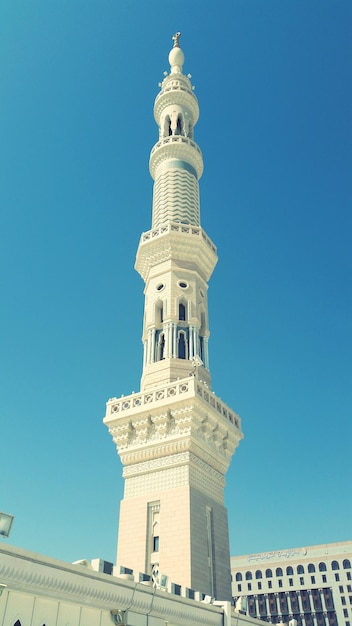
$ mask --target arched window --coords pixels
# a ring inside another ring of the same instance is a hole
[[[164,333],[160,333],[158,340],[158,349],[157,360],[163,360],[165,357],[165,338]]]
[[[255,578],[258,579],[262,579],[262,574],[261,570],[257,570],[255,574]]]
[[[178,358],[185,359],[187,358],[187,353],[186,334],[182,331],[179,332],[178,341]]]
[[[315,565],[311,563],[308,566],[308,573],[315,573],[316,569],[315,570]]]
[[[252,572],[248,571],[247,571],[245,575],[245,579],[248,580],[252,580]]]
[[[293,575],[293,568],[290,566],[289,565],[286,569],[286,574],[290,576]]]
[[[242,575],[239,571],[237,574],[236,572],[236,581],[242,581]]]
[[[282,568],[278,567],[280,568],[276,568],[276,575],[277,577],[281,577],[283,576],[283,572]]]
[[[297,568],[297,574],[304,574],[304,567],[302,565],[298,565]]]
[[[265,574],[266,578],[272,578],[272,570],[270,569],[266,569]]]
[[[185,304],[181,303],[179,305],[179,320],[181,321],[185,321],[186,319],[186,308]]]
[[[319,570],[320,572],[324,572],[327,571],[326,564],[324,562],[320,562],[319,565]]]
[[[346,569],[351,569],[351,563],[349,559],[345,559],[343,562],[343,568]]]
[[[332,561],[331,566],[332,570],[339,570],[339,563],[336,561]]]
[[[14,625],[15,626],[21,626],[21,622],[18,620],[17,620]]]

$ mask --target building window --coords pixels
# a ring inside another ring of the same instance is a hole
[[[249,592],[250,591],[252,590],[252,584],[250,583],[248,583],[247,587]]]
[[[252,580],[252,573],[249,571],[247,571],[245,575],[245,579],[248,580]]]
[[[159,536],[154,536],[153,539],[153,552],[159,552]]]
[[[258,590],[261,590],[262,588],[262,584],[259,580],[258,585]]]
[[[347,609],[343,609],[343,614],[346,619],[348,616],[348,611]]]
[[[324,590],[323,588],[323,593],[325,601],[326,610],[334,610],[334,605],[332,593],[331,589],[327,588],[325,588]]]
[[[293,575],[293,568],[290,566],[289,565],[286,569],[286,574],[289,576]]]
[[[238,581],[242,581],[242,574],[239,572],[237,572],[236,575],[235,580]]]
[[[300,584],[303,585],[304,585],[304,577],[301,576],[300,579]]]
[[[326,564],[324,562],[320,562],[319,565],[319,570],[320,572],[324,572],[327,571]]]
[[[347,580],[351,580],[351,572],[347,572]]]
[[[270,579],[268,582],[268,588],[271,589],[272,587],[272,582]]]
[[[335,573],[335,579],[338,583],[340,580],[340,578],[338,573]]]
[[[266,569],[265,574],[266,578],[272,578],[272,570],[270,569]]]
[[[310,614],[311,610],[310,601],[308,592],[305,590],[301,590],[300,593],[301,600],[304,613],[309,612]]]
[[[311,583],[314,584],[315,584],[316,580],[315,581],[315,576],[312,575],[311,578]]]
[[[351,585],[347,585],[347,591],[350,592],[352,591],[352,586]]]
[[[278,582],[280,588],[282,588],[283,584],[283,581],[280,579]]]
[[[242,588],[241,584],[237,584],[239,585],[236,587],[238,587],[238,591],[241,592]]]
[[[315,570],[315,565],[311,563],[308,566],[308,573],[315,573],[316,569]]]
[[[184,304],[182,303],[180,303],[179,306],[179,320],[181,321],[185,321],[186,319],[186,308]]]
[[[327,582],[327,579],[325,574],[323,574],[322,577],[322,582],[325,583]]]
[[[261,579],[262,577],[262,572],[259,570],[257,570],[255,574],[255,578],[257,579]]]
[[[316,611],[322,611],[322,604],[319,590],[317,589],[312,589],[311,591],[311,595],[313,602],[315,612]]]
[[[331,566],[332,570],[339,570],[339,565],[337,561],[332,561]]]
[[[351,569],[351,564],[349,559],[345,559],[343,562],[343,568],[346,569]]]
[[[352,596],[349,596],[349,601],[351,605],[352,603]]]
[[[278,567],[277,569],[276,567],[276,576],[279,577],[283,576],[283,573],[282,568]]]
[[[180,330],[178,340],[178,358],[185,359],[187,358],[186,340],[186,336],[184,332]]]
[[[304,567],[302,565],[298,565],[297,568],[297,574],[304,574]]]
[[[339,586],[339,592],[342,593],[343,593],[344,589],[343,590],[343,586]]]
[[[293,586],[293,579],[291,578],[289,578],[289,585],[292,586]]]
[[[344,596],[343,597],[342,595],[341,600],[342,605],[346,605],[346,600]]]

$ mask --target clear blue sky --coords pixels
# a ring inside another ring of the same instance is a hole
[[[143,282],[133,268],[140,233],[151,226],[152,181],[148,172],[149,151],[158,138],[152,108],[175,31],[181,30],[186,73],[191,72],[202,112],[194,136],[204,155],[205,170],[201,183],[202,225],[218,247],[219,262],[210,283],[210,358],[214,392],[242,416],[244,436],[226,478],[232,555],[351,539],[351,367],[352,363],[351,292],[352,38],[352,4],[350,0],[182,0],[171,4],[161,0],[3,0],[0,6],[0,220],[1,339],[0,448],[1,470],[0,509],[16,515],[9,543],[68,561],[98,557],[115,560],[119,503],[122,493],[121,465],[103,420],[106,399],[139,389],[142,359]]]

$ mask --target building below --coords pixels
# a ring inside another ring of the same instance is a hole
[[[292,619],[297,620],[298,626],[350,626],[352,622],[352,541],[343,542],[240,556],[231,557],[232,590],[235,601],[240,597],[247,597],[247,611],[249,616],[273,623],[286,623]]]
[[[186,597],[186,589],[170,584],[170,591],[152,588],[151,581],[140,581],[138,573],[134,576],[130,573],[120,573],[116,576],[116,567],[99,559],[90,562],[82,561],[73,564],[64,562],[0,543],[0,626],[114,626],[164,626],[169,624],[173,626],[266,626],[263,622],[235,612],[229,602],[215,602],[210,598],[195,592],[194,599]]]

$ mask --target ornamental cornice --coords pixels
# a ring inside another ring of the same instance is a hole
[[[180,80],[173,80],[174,84],[170,85],[170,84],[157,95],[154,106],[154,117],[157,124],[159,125],[161,115],[164,109],[169,106],[176,105],[187,109],[192,116],[192,122],[194,126],[197,122],[199,117],[199,107],[197,98],[191,89],[186,87]]]
[[[180,258],[195,265],[203,276],[205,281],[209,280],[217,262],[216,247],[208,237],[202,228],[185,224],[169,222],[157,228],[146,232],[142,234],[137,252],[135,267],[145,282],[152,267],[170,259]]]
[[[123,580],[116,577],[98,573],[82,565],[74,565],[58,561],[16,548],[0,546],[0,581],[8,586],[9,590],[18,591],[42,597],[73,602],[79,605],[108,610],[125,610],[162,619],[171,619],[174,625],[189,624],[196,624],[210,626],[222,626],[222,614],[220,610],[203,604],[147,587],[137,583]]]
[[[160,164],[167,160],[174,159],[182,160],[193,166],[197,173],[198,181],[202,175],[204,167],[201,150],[196,143],[191,139],[182,135],[171,135],[159,140],[152,149],[150,155],[149,168],[152,178],[155,179],[156,171]]]

